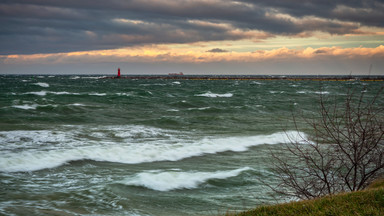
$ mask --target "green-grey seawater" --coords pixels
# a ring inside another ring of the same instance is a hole
[[[185,80],[103,79],[91,76],[10,76],[0,76],[0,214],[7,215],[211,215],[254,207],[260,204],[274,202],[271,191],[260,183],[259,179],[275,184],[274,174],[271,170],[272,161],[269,152],[287,141],[287,134],[295,134],[297,130],[292,122],[292,114],[300,114],[310,117],[316,112],[319,95],[343,97],[348,88],[368,86],[367,95],[372,94],[383,82],[360,82],[356,81],[340,82],[300,81],[276,80],[272,81],[240,80]],[[310,129],[300,125],[300,131],[310,134]]]

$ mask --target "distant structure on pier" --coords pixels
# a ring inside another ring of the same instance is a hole
[[[184,75],[183,72],[178,72],[180,73],[170,73],[167,75],[174,76],[180,76]]]
[[[118,71],[117,78],[120,78],[121,77],[120,68],[118,68]]]

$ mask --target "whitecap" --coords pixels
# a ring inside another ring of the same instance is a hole
[[[252,81],[251,84],[262,85],[263,83],[256,81]]]
[[[84,79],[102,79],[108,77],[106,76],[94,76],[90,77],[86,76],[81,78]]]
[[[116,93],[116,95],[121,96],[132,96],[132,94],[128,93]]]
[[[247,151],[250,147],[265,144],[276,144],[289,142],[287,135],[293,138],[297,138],[297,132],[280,132],[269,135],[265,135],[238,137],[209,138],[195,139],[185,138],[172,135],[173,131],[168,131],[155,128],[132,126],[133,127],[112,128],[106,132],[99,132],[104,141],[81,140],[86,139],[74,136],[76,132],[58,133],[57,134],[46,132],[29,132],[30,136],[26,136],[32,141],[24,141],[24,145],[43,145],[53,142],[44,139],[59,139],[58,147],[55,147],[50,144],[48,149],[40,148],[18,152],[0,153],[0,171],[10,172],[25,171],[32,171],[49,168],[53,168],[74,160],[84,160],[105,161],[130,164],[135,164],[162,161],[178,161],[187,158],[208,154],[215,154],[220,152],[231,151],[236,152]],[[115,133],[114,137],[119,137],[124,140],[124,144],[115,142],[115,140],[108,140],[107,133]],[[19,137],[25,137],[25,133],[13,132],[20,135],[10,139],[22,139]],[[146,140],[139,145],[136,143],[141,140]],[[300,136],[305,137],[305,133]],[[11,141],[1,142],[8,143]],[[9,138],[12,136],[5,136]]]
[[[169,109],[166,111],[171,112],[179,112],[179,110],[175,109]]]
[[[71,106],[86,106],[86,105],[79,103],[76,103],[72,104],[68,104]]]
[[[57,107],[57,105],[48,104],[44,105],[34,104],[25,104],[23,105],[13,105],[12,107],[20,109],[28,110],[33,109],[33,110],[39,107]]]
[[[41,91],[37,92],[28,92],[23,94],[31,94],[41,96],[46,96],[47,92],[48,91]]]
[[[188,108],[188,110],[206,110],[212,108],[210,107],[202,107],[198,108]]]
[[[41,87],[45,87],[45,88],[49,87],[49,84],[48,83],[38,82],[39,83],[34,83],[34,85],[37,85]]]
[[[168,84],[160,83],[155,83],[151,84],[141,84],[138,86],[165,86]]]
[[[317,91],[314,93],[323,95],[330,94],[330,92],[326,91]]]
[[[142,186],[153,190],[160,191],[169,191],[179,189],[191,189],[198,188],[198,186],[212,179],[225,179],[233,177],[240,175],[243,171],[252,170],[248,167],[238,169],[225,171],[207,172],[183,172],[174,170],[166,171],[151,171],[143,172],[131,177],[129,177],[119,183],[127,185],[138,186]]]
[[[178,81],[176,81],[171,83],[179,85],[182,84]]]
[[[295,93],[302,94],[306,94],[310,92],[306,91],[298,91]]]
[[[33,110],[37,108],[37,107],[39,105],[35,104],[30,105],[27,104],[23,105],[13,105],[12,107],[20,109],[28,110],[33,109]]]
[[[295,93],[302,94],[322,94],[320,95],[330,94],[330,92],[326,91],[316,91],[316,92],[305,90],[301,90],[303,91],[298,91]]]
[[[89,93],[90,96],[105,96],[108,94],[104,93]]]
[[[234,95],[231,93],[219,94],[213,93],[209,91],[206,93],[194,95],[197,96],[208,97],[212,98],[219,97],[231,97]]]
[[[80,79],[80,77],[78,76],[73,76],[68,79],[75,79],[73,80],[77,79]]]
[[[63,91],[59,92],[49,92],[49,93],[57,95],[81,95],[78,93],[74,93]]]
[[[285,92],[283,91],[270,91],[271,94],[279,94],[277,93],[283,94]]]

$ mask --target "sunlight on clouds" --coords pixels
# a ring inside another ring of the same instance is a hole
[[[114,22],[121,24],[135,24],[133,25],[145,24],[145,22],[140,20],[135,20],[127,19],[120,18],[116,19],[113,19],[113,23]]]
[[[79,62],[87,63],[103,61],[106,62],[168,62],[191,63],[228,62],[256,62],[268,60],[285,60],[294,61],[298,59],[315,59],[319,58],[326,59],[338,58],[347,59],[361,58],[380,57],[384,57],[384,45],[373,48],[359,47],[352,48],[332,47],[326,47],[314,48],[310,47],[298,49],[284,47],[268,50],[258,50],[251,52],[238,52],[227,50],[224,52],[206,52],[213,49],[201,48],[190,49],[187,47],[183,47],[168,49],[163,46],[144,46],[140,47],[110,50],[91,51],[51,54],[15,55],[1,56],[3,63],[8,64],[38,63],[51,64],[57,64]]]

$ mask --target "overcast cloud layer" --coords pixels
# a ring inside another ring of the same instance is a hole
[[[91,0],[1,0],[0,5],[0,55],[19,54],[51,53],[111,49],[141,45],[202,42],[232,40],[248,40],[257,41],[277,36],[305,37],[320,32],[335,35],[372,34],[364,31],[364,27],[384,27],[384,1],[380,0],[260,0],[241,0],[237,1],[227,0]],[[215,49],[208,52],[226,52],[227,50]]]

